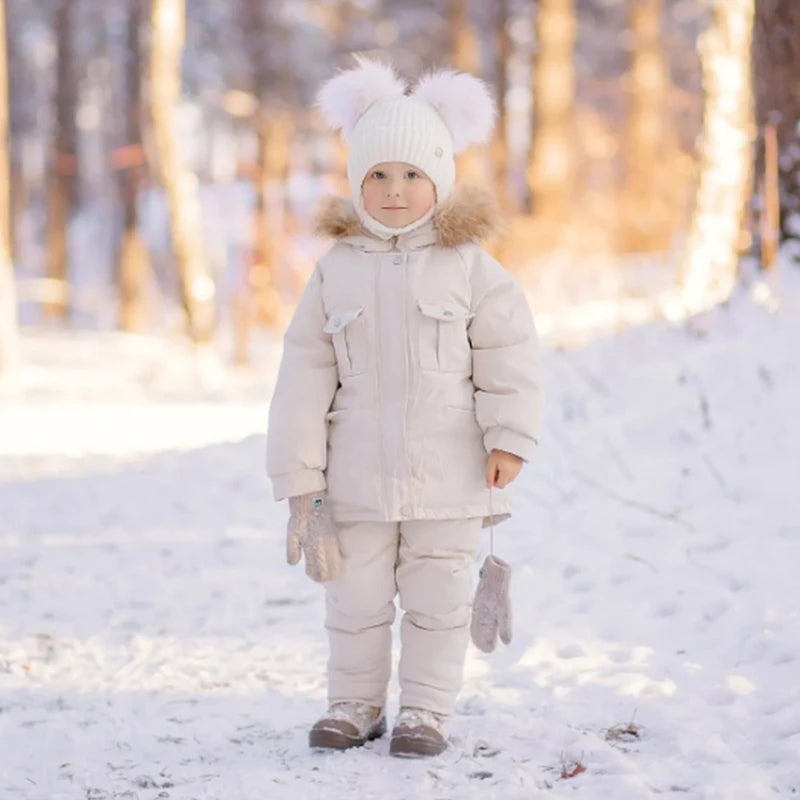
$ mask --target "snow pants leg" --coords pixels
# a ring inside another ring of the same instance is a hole
[[[358,701],[381,707],[385,706],[387,690],[391,672],[391,627],[396,613],[394,598],[396,593],[395,572],[399,543],[398,522],[339,522],[337,530],[343,563],[343,573],[335,580],[324,584],[326,592],[326,621],[330,651],[328,666],[328,702]]]
[[[384,706],[391,669],[391,626],[395,616],[394,596],[398,593],[404,614],[401,626],[401,653],[399,671],[402,706],[419,707],[449,716],[462,681],[463,665],[469,634],[469,623],[472,594],[472,569],[482,528],[480,518],[457,520],[415,520],[400,522],[339,522],[338,531],[344,564],[342,576],[326,585],[326,625],[330,641],[329,678],[329,702],[353,700]]]
[[[463,668],[468,640],[473,587],[472,572],[482,526],[480,517],[462,520],[410,521],[402,523],[396,576],[401,608],[405,611],[401,624],[401,653],[399,665],[400,706],[424,709],[448,716],[452,713],[455,700],[463,679]]]

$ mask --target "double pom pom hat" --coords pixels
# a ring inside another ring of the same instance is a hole
[[[451,195],[455,182],[455,156],[471,145],[485,142],[491,133],[495,117],[495,104],[485,83],[474,76],[449,70],[439,70],[423,76],[412,88],[399,77],[391,66],[357,56],[358,67],[341,72],[323,84],[318,93],[317,104],[332,128],[340,131],[349,148],[348,177],[355,209],[364,227],[384,239],[411,230],[429,219]],[[423,171],[436,186],[436,203],[426,216],[403,228],[388,228],[369,216],[364,209],[361,194],[362,181],[373,166],[384,162],[402,162],[410,164]]]

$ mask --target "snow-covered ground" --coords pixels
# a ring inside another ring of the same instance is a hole
[[[0,797],[4,800],[211,798],[242,800],[536,798],[757,800],[800,796],[800,362],[800,281],[786,267],[780,311],[770,314],[743,289],[730,304],[682,326],[653,323],[575,350],[549,349],[543,360],[548,413],[539,454],[517,481],[515,516],[496,530],[496,552],[513,563],[514,640],[488,657],[471,648],[448,751],[436,759],[411,762],[389,758],[387,739],[347,753],[315,754],[306,747],[307,728],[324,708],[326,651],[320,588],[284,562],[285,505],[273,503],[264,473],[264,428],[279,342],[261,342],[257,371],[220,370],[177,345],[143,337],[29,332],[24,345],[28,365],[15,384],[0,385]]]

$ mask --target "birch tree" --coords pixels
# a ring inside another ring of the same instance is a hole
[[[215,288],[205,256],[197,178],[183,163],[177,125],[177,109],[181,96],[181,62],[185,33],[185,0],[152,0],[150,75],[151,107],[155,147],[170,213],[170,231],[173,249],[179,272],[183,303],[187,315],[190,334],[198,342],[209,342],[213,336],[215,317]]]
[[[695,312],[727,298],[736,282],[740,233],[751,187],[751,147],[754,131],[750,62],[753,26],[754,0],[717,0],[709,29],[702,34],[699,44],[702,65],[705,102],[700,150],[701,169],[695,202],[679,273],[683,302],[688,311]]]
[[[13,270],[8,246],[10,229],[9,198],[9,164],[8,135],[9,131],[8,80],[6,41],[5,4],[4,0],[0,0],[0,373],[13,370],[19,360],[19,342],[17,320],[16,299]]]

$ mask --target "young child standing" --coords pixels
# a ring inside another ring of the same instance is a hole
[[[358,67],[332,77],[320,90],[319,106],[349,144],[348,176],[353,199],[328,199],[317,219],[316,230],[337,240],[316,266],[285,335],[284,352],[270,409],[267,462],[276,500],[289,497],[287,559],[295,565],[303,554],[308,575],[325,585],[330,656],[328,666],[329,709],[310,731],[310,746],[343,749],[380,737],[386,731],[385,704],[391,669],[391,630],[397,593],[401,604],[400,711],[391,734],[390,753],[403,756],[439,754],[446,747],[445,728],[461,683],[469,630],[473,567],[482,528],[511,516],[505,488],[535,451],[538,420],[537,341],[531,311],[517,282],[476,241],[492,231],[497,213],[484,191],[455,189],[455,153],[489,137],[495,110],[485,84],[470,75],[443,71],[425,76],[410,93],[390,67],[360,58]]]

